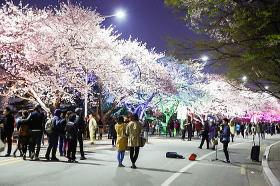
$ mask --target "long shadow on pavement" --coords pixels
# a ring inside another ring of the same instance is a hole
[[[83,161],[79,161],[78,163],[70,163],[67,161],[60,161],[62,160],[58,161],[52,161],[44,160],[34,161],[30,160],[33,162],[38,162],[53,163],[64,163],[76,165],[80,164],[84,165],[88,164],[86,165],[91,165],[106,166],[102,164],[92,163],[87,162]]]

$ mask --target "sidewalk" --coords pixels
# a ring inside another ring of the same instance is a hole
[[[268,162],[269,168],[270,168],[272,172],[278,180],[280,183],[280,142],[276,144],[271,147],[268,158]]]

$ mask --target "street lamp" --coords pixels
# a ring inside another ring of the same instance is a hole
[[[89,81],[88,77],[88,73],[86,73],[85,80],[85,85],[86,83],[85,90],[85,96],[84,107],[85,111],[84,113],[85,117],[87,116],[88,112],[88,88],[89,90],[88,81]],[[106,16],[101,16],[105,19],[108,18],[115,17],[121,20],[125,18],[126,16],[126,12],[122,9],[118,9],[114,14]]]
[[[269,86],[266,85],[264,88],[267,90],[269,89]]]
[[[207,56],[203,56],[202,55],[201,60],[205,62],[208,61],[209,57]]]
[[[242,79],[242,81],[246,82],[247,80],[247,76],[243,76]]]
[[[118,9],[115,14],[115,18],[116,17],[119,19],[124,19],[126,16],[126,12],[122,9]]]

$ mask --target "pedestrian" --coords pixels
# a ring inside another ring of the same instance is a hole
[[[240,126],[240,131],[243,138],[244,140],[245,135],[244,137],[245,126],[243,122],[242,122]]]
[[[67,121],[66,120],[66,115],[67,111],[66,110],[62,110],[61,117],[61,121],[60,121],[58,126],[57,126],[59,141],[59,150],[60,156],[66,156],[66,141],[65,132],[66,132],[65,130]]]
[[[189,116],[188,115],[187,125],[186,129],[187,127],[188,137],[188,141],[191,141],[192,137],[192,126],[191,117]]]
[[[33,111],[32,111],[28,117],[24,122],[30,123],[29,124],[31,131],[31,142],[30,144],[31,160],[35,160],[39,160],[39,155],[41,147],[41,142],[43,134],[44,125],[45,121],[45,117],[42,111],[41,105],[40,104],[36,104]],[[36,151],[35,153],[35,149],[36,147]],[[35,156],[35,159],[34,158]]]
[[[54,112],[54,116],[51,120],[52,124],[52,129],[50,129],[46,127],[46,129],[48,137],[48,142],[49,142],[47,150],[45,156],[45,157],[49,162],[49,160],[54,161],[59,161],[59,160],[56,156],[56,154],[58,143],[59,129],[61,121],[61,111],[60,109],[56,109]],[[50,153],[52,153],[51,156],[51,160],[50,157]]]
[[[68,145],[67,154],[68,162],[71,163],[71,162],[78,163],[78,161],[76,161],[76,152],[78,136],[78,130],[77,123],[75,123],[76,117],[76,116],[74,113],[70,112],[67,113],[68,119],[66,126],[66,138]]]
[[[198,120],[195,125],[195,127],[197,134],[198,137],[201,137],[201,124]]]
[[[240,124],[238,122],[236,125],[236,129],[237,137],[239,137],[240,133]],[[248,127],[248,134],[249,132],[249,125]]]
[[[115,147],[116,146],[117,136],[115,128],[116,123],[115,122],[113,118],[109,118],[108,123],[109,121],[109,131],[112,141],[112,147]]]
[[[182,121],[181,127],[182,135],[182,140],[185,141],[185,136],[187,129],[187,119],[186,121]]]
[[[212,150],[215,150],[215,145],[216,141],[215,143],[216,138],[215,140],[216,136],[216,127],[214,123],[212,122],[214,121],[210,121],[209,132],[209,140],[210,142],[211,140],[213,145]]]
[[[223,149],[226,159],[227,160],[223,160],[225,161],[223,162],[230,163],[228,149],[228,145],[230,141],[230,129],[228,125],[229,121],[226,117],[224,120],[223,118],[223,126],[224,124],[223,130],[221,136],[221,141],[223,144]]]
[[[236,127],[233,120],[231,120],[230,123],[230,133],[232,141],[233,142],[234,142],[234,138],[236,131]]]
[[[89,116],[89,125],[88,130],[89,128],[89,133],[91,145],[93,145],[95,140],[95,132],[97,129],[96,130],[97,124],[97,123],[93,115],[91,113]]]
[[[127,126],[126,130],[126,134],[128,137],[128,146],[130,149],[130,157],[132,164],[131,168],[135,169],[137,168],[135,164],[138,158],[140,146],[140,140],[141,128],[141,124],[139,121],[138,116],[137,114],[133,114],[130,118],[130,121]]]
[[[198,148],[202,149],[203,145],[206,139],[207,147],[208,150],[209,148],[209,126],[207,121],[204,121],[203,124],[201,133],[202,137],[200,145]]]
[[[100,118],[97,123],[98,127],[98,140],[102,140],[104,129],[103,123],[101,118]]]
[[[248,124],[245,124],[245,132],[244,130],[245,134],[245,138],[248,138],[249,131],[249,127]]]
[[[75,110],[76,116],[75,123],[78,129],[78,136],[77,136],[79,144],[81,157],[80,156],[80,160],[84,160],[86,159],[85,156],[83,148],[83,135],[85,131],[85,122],[82,115],[82,109],[80,108],[76,108]]]
[[[125,151],[127,148],[128,139],[125,133],[126,133],[126,126],[128,126],[124,123],[124,119],[123,116],[119,116],[117,120],[117,124],[115,125],[115,129],[117,136],[117,140],[116,144],[117,154],[118,164],[119,162],[118,167],[126,167],[122,164],[125,155]]]
[[[1,129],[1,139],[4,143],[8,143],[8,147],[7,152],[5,156],[5,157],[9,157],[11,155],[12,145],[12,136],[13,136],[15,120],[13,115],[12,114],[10,107],[6,107],[3,112],[4,116],[1,120],[0,123],[2,123],[3,129],[2,131]]]
[[[26,159],[27,148],[30,143],[31,134],[31,130],[29,125],[30,124],[23,120],[27,118],[29,114],[26,110],[22,112],[22,117],[19,118],[17,122],[17,126],[18,136],[19,137],[18,142],[19,149],[21,149],[22,153],[23,160],[27,160]],[[14,157],[16,152],[16,150],[14,153]]]

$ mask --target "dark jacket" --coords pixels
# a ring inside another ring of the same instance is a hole
[[[77,115],[76,114],[76,118],[75,122],[74,122],[77,127],[79,135],[80,134],[81,134],[85,132],[85,124],[84,120],[81,116]]]
[[[225,125],[223,129],[223,131],[221,135],[222,137],[222,142],[230,142],[230,129],[229,125]]]
[[[12,114],[7,114],[9,115],[5,115],[2,119],[1,123],[5,124],[4,125],[3,132],[4,130],[5,135],[11,136],[14,131],[14,128],[15,120]]]
[[[66,124],[66,139],[77,139],[78,129],[76,123],[68,121]]]
[[[36,111],[35,111],[31,113],[30,114],[27,119],[22,120],[22,122],[26,122],[29,123],[29,126],[31,130],[38,130],[43,131],[44,127],[44,122],[45,118],[43,113]]]

